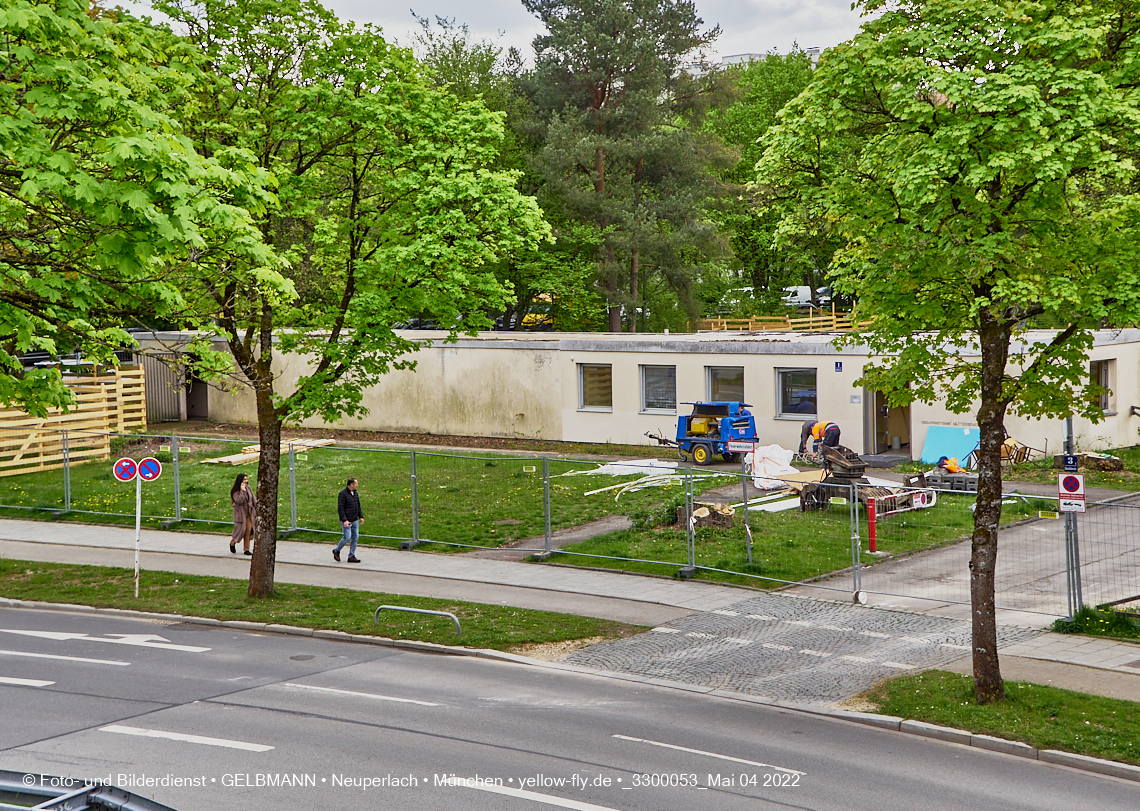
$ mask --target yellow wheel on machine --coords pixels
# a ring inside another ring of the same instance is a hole
[[[692,457],[694,462],[699,465],[707,465],[711,463],[713,456],[712,450],[708,445],[702,444],[695,444],[692,449]]]

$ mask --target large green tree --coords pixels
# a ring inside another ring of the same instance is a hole
[[[1140,4],[1131,0],[1090,4],[1065,0],[906,0],[896,3],[865,0],[863,10],[875,16],[854,40],[825,54],[809,88],[783,112],[783,121],[768,137],[759,179],[772,187],[795,190],[802,209],[833,221],[845,244],[835,259],[836,286],[860,297],[860,314],[875,319],[869,328],[847,339],[867,344],[884,359],[865,373],[865,385],[886,391],[892,403],[942,400],[955,413],[975,409],[980,432],[980,473],[970,560],[975,694],[980,703],[1005,695],[997,657],[994,585],[1001,503],[1000,449],[1007,412],[1047,418],[1081,414],[1095,421],[1101,417],[1086,363],[1093,330],[1104,324],[1133,324],[1140,318],[1140,278],[1135,167],[1131,159],[1140,126]]]
[[[204,280],[203,313],[214,314],[243,380],[254,392],[262,452],[258,472],[258,518],[249,590],[254,597],[273,592],[281,425],[317,416],[327,421],[363,414],[362,389],[380,382],[387,371],[415,366],[408,354],[419,345],[399,336],[393,328],[410,317],[429,311],[451,335],[487,324],[485,309],[500,306],[510,295],[490,270],[500,255],[536,243],[549,232],[535,201],[515,191],[516,174],[492,168],[502,139],[502,118],[477,101],[465,102],[437,88],[409,51],[390,46],[375,29],[343,23],[313,0],[164,0],[155,6],[180,23],[213,68],[214,81],[201,89],[213,108],[193,124],[203,150],[240,145],[277,178],[280,206],[257,221],[267,242],[291,261],[287,273],[299,293],[295,303],[282,303],[264,295],[260,276],[247,266],[230,262]],[[307,357],[312,366],[295,381],[278,379],[283,355]]]
[[[712,134],[695,126],[722,87],[718,72],[703,62],[703,51],[719,33],[718,29],[704,30],[693,3],[686,0],[523,0],[525,7],[542,21],[548,32],[534,39],[535,68],[528,78],[528,94],[540,119],[540,146],[533,165],[544,182],[540,198],[555,217],[593,229],[599,284],[607,299],[609,330],[621,332],[623,304],[631,331],[638,330],[646,277],[654,274],[671,282],[683,299],[697,270],[722,247],[705,212],[722,188],[713,179],[735,159]]]
[[[49,406],[67,407],[72,400],[56,369],[23,369],[17,353],[43,349],[53,354],[77,351],[93,362],[114,364],[113,350],[132,343],[124,329],[142,314],[169,316],[182,312],[181,280],[221,261],[240,261],[261,274],[267,295],[277,298],[287,289],[247,212],[264,212],[272,196],[265,188],[268,177],[246,156],[224,149],[208,160],[197,153],[169,111],[192,100],[188,91],[198,70],[194,54],[175,38],[119,10],[107,11],[84,0],[57,0],[38,4],[14,0],[0,8],[0,400],[41,416]]]

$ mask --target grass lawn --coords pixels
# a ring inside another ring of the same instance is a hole
[[[1059,633],[1080,634],[1133,641],[1140,638],[1140,618],[1134,617],[1108,607],[1104,608],[1083,606],[1071,620],[1062,618],[1055,621],[1050,630]]]
[[[614,638],[641,632],[645,628],[592,618],[501,606],[301,585],[277,584],[275,597],[253,600],[246,595],[247,581],[146,570],[141,574],[139,599],[134,597],[133,569],[0,560],[0,595],[9,598],[168,613],[231,620],[273,623],[446,644],[505,650],[521,645],[599,637]],[[452,620],[445,618],[382,611],[379,626],[373,626],[373,613],[380,604],[448,611],[458,616],[464,633],[457,638]]]
[[[533,457],[416,452],[416,466],[420,537],[440,542],[436,551],[452,549],[446,542],[491,547],[544,534],[542,459]],[[296,454],[297,525],[310,531],[292,536],[298,540],[329,540],[329,533],[340,534],[335,498],[349,476],[357,478],[365,517],[361,535],[391,547],[412,536],[413,497],[409,451],[323,447]],[[224,525],[232,520],[229,491],[238,472],[256,477],[256,464],[239,466],[205,464],[200,460],[238,453],[247,442],[180,438],[179,488],[184,529],[229,531]],[[584,495],[587,491],[639,477],[561,476],[568,471],[592,469],[594,462],[550,460],[552,529],[579,525],[615,513],[629,514],[649,508],[666,497],[660,488],[629,494],[615,502],[612,494]],[[133,523],[135,486],[114,481],[109,460],[72,465],[70,472],[72,511],[65,519]],[[29,518],[63,507],[63,472],[58,470],[0,478],[0,516]],[[115,439],[112,457],[155,455],[165,467],[158,481],[143,485],[143,513],[148,527],[175,516],[175,485],[168,439]],[[279,495],[279,526],[289,527],[291,514],[288,463],[283,459]],[[728,480],[698,479],[697,492]]]
[[[859,696],[876,705],[880,713],[941,725],[1026,743],[1038,749],[1052,749],[1140,765],[1140,709],[1135,702],[1108,698],[1028,683],[1005,681],[1006,701],[983,706],[974,703],[972,677],[943,671],[928,671],[921,674],[890,680]]]
[[[737,525],[731,529],[698,528],[696,532],[696,565],[754,575],[766,579],[699,570],[699,578],[766,587],[779,587],[783,581],[795,582],[817,577],[852,566],[850,508],[835,505],[822,512],[801,513],[797,509],[774,513],[750,511],[749,522],[752,529],[752,564],[747,561],[745,534],[741,520],[744,511],[737,509]],[[687,539],[683,526],[663,524],[603,535],[565,548],[567,552],[667,562],[662,564],[561,554],[555,557],[556,562],[673,576],[677,568],[687,563]],[[877,522],[877,549],[895,557],[967,539],[973,527],[972,496],[940,493],[935,507],[890,516]],[[1002,521],[1008,523],[1037,515],[1039,509],[1054,509],[1053,503],[1029,501],[1004,506]],[[859,533],[865,554],[868,543],[868,528],[864,510],[859,508]],[[887,559],[861,555],[862,566],[870,566]]]

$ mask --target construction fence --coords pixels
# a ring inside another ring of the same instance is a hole
[[[758,483],[742,469],[686,468],[654,460],[609,463],[542,456],[352,447],[288,439],[282,445],[277,528],[290,539],[333,542],[341,533],[335,504],[349,476],[358,479],[364,516],[360,536],[363,544],[601,568],[672,577],[691,577],[846,598],[862,593],[967,606],[974,494],[926,487],[883,487],[881,483],[831,485],[801,511],[802,479]],[[60,463],[0,478],[0,508],[8,517],[48,513],[80,520],[134,522],[135,486],[114,480],[110,469],[115,458],[155,456],[165,465],[161,478],[142,486],[142,511],[149,526],[226,531],[232,524],[231,487],[240,473],[256,481],[258,448],[247,440],[66,429],[50,438],[60,449]],[[1067,527],[1054,499],[1012,496],[1004,502],[997,568],[997,608],[1067,617],[1076,605],[1140,601],[1140,495],[1118,503],[1093,503]],[[17,445],[29,432],[0,428],[2,447]],[[106,448],[94,457],[85,450],[92,447]]]

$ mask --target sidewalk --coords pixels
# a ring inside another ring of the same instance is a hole
[[[888,674],[937,666],[969,673],[969,619],[939,616],[937,607],[921,613],[853,605],[838,592],[811,598],[724,585],[457,556],[360,547],[361,564],[334,563],[330,544],[278,541],[276,581],[518,606],[655,626],[655,632],[584,649],[570,659],[610,670],[722,689],[726,684],[747,692],[807,703],[834,703],[867,688]],[[1005,677],[1140,701],[1140,644],[1049,633],[1016,621],[1001,626],[1001,652]],[[132,528],[0,519],[0,556],[9,559],[133,567],[134,533]],[[249,558],[228,553],[228,536],[148,530],[141,532],[143,578],[146,569],[245,578]]]

